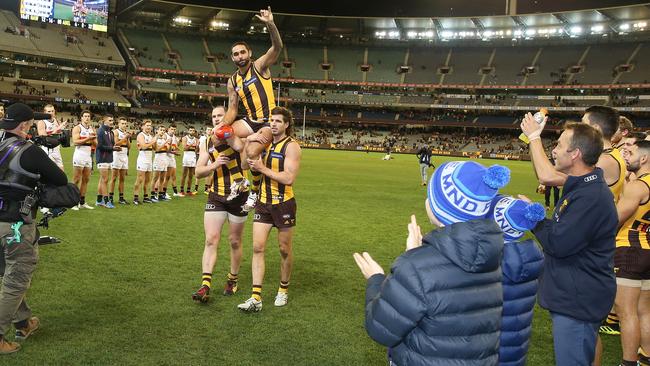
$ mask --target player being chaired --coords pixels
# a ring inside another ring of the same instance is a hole
[[[271,46],[266,53],[253,60],[251,47],[246,42],[236,42],[231,49],[231,59],[238,68],[227,83],[229,102],[227,113],[222,123],[217,128],[228,128],[223,125],[231,126],[236,136],[246,139],[245,154],[247,158],[255,160],[259,159],[261,154],[272,141],[272,135],[269,123],[271,112],[276,106],[271,77],[270,66],[276,62],[283,47],[282,41],[278,30],[274,22],[270,6],[267,10],[262,9],[257,17],[265,24],[271,39]],[[262,179],[262,175],[258,172],[252,172],[252,183],[249,196],[242,209],[248,213],[256,204]],[[248,190],[248,182],[244,179],[232,183],[230,200],[234,199],[238,193]],[[235,121],[240,100],[245,108],[248,115]]]

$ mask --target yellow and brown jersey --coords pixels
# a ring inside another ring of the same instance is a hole
[[[230,193],[230,188],[232,183],[244,178],[242,173],[241,164],[241,157],[239,153],[231,148],[225,141],[214,146],[213,138],[210,137],[206,139],[206,152],[207,150],[211,162],[213,162],[217,159],[219,155],[223,155],[229,158],[229,162],[220,166],[213,172],[213,183],[210,191],[225,199]]]
[[[243,76],[238,69],[231,78],[232,84],[247,112],[249,118],[255,121],[268,121],[270,118],[270,111],[276,106],[271,77],[265,78],[255,67],[254,62],[251,62],[251,65]]]
[[[617,148],[604,149],[603,153],[610,156],[615,159],[618,164],[619,168],[619,176],[617,181],[613,183],[608,185],[614,197],[615,204],[617,203],[623,190],[626,175],[627,171],[625,162],[619,149]]]
[[[650,249],[648,238],[648,230],[650,230],[650,198],[643,203],[641,203],[633,215],[623,224],[616,237],[616,247],[639,247],[643,249]],[[650,174],[645,174],[637,178],[637,180],[643,182],[648,188],[650,191]]]
[[[260,190],[260,202],[267,204],[277,204],[282,203],[294,198],[294,193],[291,185],[282,184],[264,175]],[[287,148],[294,139],[288,136],[281,140],[268,146],[263,157],[263,161],[265,166],[276,172],[283,172],[285,168],[284,167]]]

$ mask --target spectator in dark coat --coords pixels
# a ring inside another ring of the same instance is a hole
[[[115,146],[114,139],[114,135],[112,129],[114,121],[114,117],[111,115],[105,115],[102,120],[102,124],[97,131],[97,140],[96,157],[97,167],[100,173],[98,184],[98,192],[96,206],[102,206],[108,208],[114,208],[112,202],[110,202],[108,192],[108,181],[111,171],[111,164],[113,161],[113,151],[120,150],[120,147]]]
[[[407,251],[395,261],[388,276],[384,276],[383,269],[366,253],[353,255],[367,280],[365,325],[369,336],[379,343],[388,347],[392,364],[403,366],[436,365],[465,365],[488,366],[497,364],[499,335],[502,306],[501,272],[500,264],[503,242],[502,232],[492,219],[487,219],[492,197],[509,181],[509,170],[496,166],[487,169],[474,161],[445,163],[438,168],[429,182],[426,206],[429,220],[442,228],[431,232],[423,238],[413,215],[408,226]]]
[[[525,232],[531,229],[546,216],[544,208],[540,203],[529,203],[523,200],[499,195],[493,200],[492,215],[495,221],[501,228],[504,234],[504,247],[501,267],[503,275],[502,279],[503,293],[503,308],[499,352],[499,366],[522,366],[526,365],[526,359],[532,327],[533,313],[538,287],[538,280],[543,264],[543,254],[534,241],[530,240],[519,241]]]

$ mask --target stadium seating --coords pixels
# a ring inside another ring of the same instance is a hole
[[[639,51],[631,61],[634,67],[630,72],[626,72],[621,74],[618,80],[619,83],[635,83],[644,82],[642,83],[650,82],[650,43],[641,43]]]
[[[364,54],[363,48],[332,47],[328,47],[327,52],[327,61],[333,66],[329,73],[329,80],[346,81],[354,81],[361,82],[363,76],[359,66],[363,64]]]
[[[452,51],[452,55],[450,61],[450,65],[452,68],[452,72],[445,77],[444,84],[479,84],[481,77],[479,74],[479,68],[487,65],[491,54],[494,49],[490,47],[478,47],[474,48],[454,48]]]
[[[538,47],[523,47],[517,46],[515,47],[500,47],[496,49],[495,57],[491,65],[495,68],[494,75],[487,75],[484,84],[487,85],[493,84],[500,85],[520,85],[524,78],[521,72],[526,66],[531,66],[535,56],[539,49]]]
[[[325,73],[319,66],[324,60],[324,51],[322,47],[313,47],[293,45],[286,45],[289,60],[293,61],[294,64],[290,74],[295,78],[299,78],[320,80],[324,80]]]
[[[411,72],[406,75],[405,80],[406,83],[429,83],[438,84],[441,76],[436,73],[439,67],[444,66],[449,52],[448,48],[416,48],[411,50],[409,56],[409,64],[411,67]]]
[[[366,81],[373,82],[398,83],[401,81],[401,75],[397,71],[400,66],[404,65],[404,60],[406,53],[406,49],[376,48],[368,48],[368,62],[371,66],[371,70],[367,72],[367,77]]]
[[[184,70],[211,73],[215,72],[214,68],[206,60],[206,51],[202,42],[202,38],[191,35],[169,33],[165,35],[173,52],[178,53],[180,66]]]
[[[143,30],[129,29],[128,32],[124,32],[131,46],[135,48],[137,52],[137,58],[140,65],[144,67],[168,69],[175,69],[174,64],[168,60],[167,51],[166,47],[162,38],[158,32]]]

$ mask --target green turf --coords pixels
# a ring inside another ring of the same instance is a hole
[[[370,153],[304,150],[301,172],[295,185],[298,205],[298,225],[295,233],[294,250],[295,261],[288,307],[275,309],[272,301],[279,282],[279,257],[275,235],[271,236],[267,250],[267,269],[263,292],[264,310],[257,314],[241,314],[235,307],[249,296],[250,286],[251,228],[249,223],[244,234],[244,259],[240,275],[241,292],[230,298],[217,295],[206,305],[196,305],[189,296],[199,285],[203,244],[202,212],[205,195],[179,199],[148,206],[72,211],[53,221],[47,234],[59,236],[65,240],[61,245],[41,247],[41,258],[28,298],[35,314],[42,318],[42,329],[25,343],[23,350],[15,355],[0,357],[1,365],[90,364],[115,365],[385,365],[385,350],[368,338],[363,327],[365,282],[352,258],[352,252],[368,250],[387,270],[392,260],[404,251],[409,215],[415,213],[424,232],[432,228],[426,223],[424,206],[425,188],[420,186],[418,162],[413,155],[396,155],[393,161],[381,161],[381,154]],[[539,308],[536,313],[528,365],[553,365],[551,329],[548,314]],[[512,182],[504,191],[511,194],[524,193],[535,199],[544,198],[534,193],[536,186],[530,162],[497,162],[512,168]],[[228,245],[220,245],[213,286],[219,291],[228,270]],[[605,365],[615,364],[620,358],[619,337],[605,336]],[[93,174],[87,201],[94,202],[98,177]],[[64,156],[67,171],[71,172],[71,149],[65,149]],[[132,199],[133,169],[127,183],[127,198]],[[437,166],[443,158],[433,158]],[[482,160],[487,165],[498,161]]]

